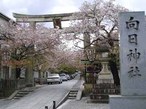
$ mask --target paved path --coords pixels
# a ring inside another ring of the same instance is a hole
[[[56,109],[110,109],[109,104],[106,104],[102,103],[104,104],[96,103],[87,103],[87,99],[90,99],[86,97],[83,97],[80,101],[72,100],[68,100],[63,104],[59,107]]]
[[[67,93],[71,88],[79,88],[79,86],[81,83],[81,81],[76,80],[73,80],[65,82],[63,84],[57,85],[46,85],[42,87],[37,89],[33,92],[31,93],[19,100],[11,100],[1,99],[0,102],[0,109],[45,109],[45,105],[46,106],[50,107],[48,108],[52,107],[53,101],[60,101]],[[73,100],[68,100],[56,109],[110,109],[109,106],[109,104],[105,104],[91,103],[87,103],[87,100],[90,98],[84,97],[79,101]]]
[[[74,80],[72,80],[61,83],[63,84],[49,85],[45,85],[42,87],[35,90],[29,94],[19,100],[9,100],[3,99],[5,100],[0,100],[0,109],[44,109],[45,106],[51,107],[53,103],[53,101],[59,102],[70,90],[78,80],[76,79]]]

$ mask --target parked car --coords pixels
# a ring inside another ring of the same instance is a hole
[[[63,81],[67,81],[68,79],[65,73],[60,73],[62,74],[59,74],[62,80]]]
[[[70,75],[66,74],[68,80],[72,79],[70,77]]]
[[[72,79],[76,78],[75,77],[75,74],[71,74],[70,77]]]
[[[58,84],[62,83],[62,80],[60,76],[58,75],[60,74],[49,74],[47,78],[47,82],[48,84],[51,83],[60,83]]]

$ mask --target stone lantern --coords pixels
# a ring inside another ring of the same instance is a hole
[[[107,47],[105,46],[101,46],[103,47],[97,48],[98,56],[98,58],[102,65],[102,69],[98,75],[98,81],[96,82],[101,83],[113,83],[113,78],[112,74],[109,69],[108,66],[108,62],[109,60],[108,55],[109,51]]]

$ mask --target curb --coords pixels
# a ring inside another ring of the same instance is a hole
[[[69,93],[70,91],[63,97],[65,98],[61,99],[57,104],[56,102],[56,109],[64,103],[68,98]],[[49,107],[49,109],[53,109],[53,105]]]
[[[68,98],[69,92],[71,91],[69,91],[61,101],[57,104],[56,108],[57,108],[63,104]]]
[[[77,101],[81,100],[82,95],[84,88],[83,84],[82,83],[78,91],[76,99]]]
[[[66,95],[65,95],[63,99],[62,99],[57,103],[56,104],[56,109],[60,106],[66,101],[67,101],[69,93],[70,93],[70,90],[69,90]],[[78,92],[77,95],[76,100],[80,100],[82,95],[83,87],[83,83],[85,82],[82,82],[79,89],[78,88]],[[49,107],[49,109],[53,109],[53,105]],[[75,83],[77,83],[81,80],[79,80]],[[74,88],[74,87],[76,84],[75,85],[70,89]]]

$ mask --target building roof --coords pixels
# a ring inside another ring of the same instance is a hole
[[[2,13],[0,11],[0,17],[7,21],[13,20],[11,19]]]
[[[12,19],[8,17],[2,13],[0,11],[0,18],[1,18],[6,21],[8,21],[6,22],[12,21],[13,24],[16,24],[16,22]]]

